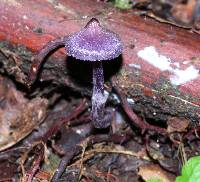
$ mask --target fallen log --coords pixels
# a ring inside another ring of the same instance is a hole
[[[119,88],[127,97],[129,100],[134,102],[133,109],[141,113],[147,118],[152,118],[155,120],[167,121],[170,117],[174,116],[187,119],[193,123],[197,123],[200,118],[200,78],[199,74],[200,64],[199,58],[200,52],[199,46],[200,36],[190,31],[167,24],[161,23],[147,17],[139,16],[134,10],[122,11],[115,9],[108,4],[91,0],[79,1],[67,0],[69,1],[60,0],[59,2],[53,1],[25,0],[23,1],[10,1],[2,0],[0,4],[0,63],[2,63],[1,72],[5,72],[15,78],[18,82],[25,83],[26,77],[31,61],[31,57],[33,53],[41,49],[46,43],[59,37],[65,36],[78,30],[85,25],[91,17],[97,17],[104,26],[119,34],[124,44],[124,48],[123,55],[118,59],[118,63],[111,62],[104,64],[107,80],[115,74],[117,78],[113,80],[113,84]],[[51,55],[46,62],[39,78],[42,82],[50,80],[57,85],[61,84],[67,86],[84,94],[91,94],[87,84],[91,82],[89,71],[89,63],[81,63],[65,55],[64,49],[60,49],[58,53]],[[107,88],[110,92],[109,84],[107,81]]]

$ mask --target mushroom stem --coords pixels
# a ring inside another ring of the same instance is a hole
[[[107,98],[107,97],[104,93],[104,79],[102,62],[100,61],[96,61],[98,62],[93,63],[93,87],[92,104],[92,121],[94,125],[95,128],[105,128],[109,126],[109,123],[105,117],[104,109]]]
[[[39,70],[41,66],[45,60],[45,57],[53,51],[54,51],[59,48],[65,46],[65,41],[67,37],[68,36],[60,38],[59,38],[55,40],[51,41],[45,45],[46,46],[42,48],[37,55],[33,57],[32,63],[28,74],[28,78],[27,85],[29,86],[33,84],[35,80]]]

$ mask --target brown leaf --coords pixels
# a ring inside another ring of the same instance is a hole
[[[40,97],[29,100],[23,96],[22,92],[21,92],[17,90],[10,80],[0,77],[0,126],[1,124],[0,131],[0,151],[12,146],[32,132],[32,130],[36,128],[41,122],[44,118],[46,114],[46,111],[48,102],[46,99],[38,98]]]
[[[165,171],[162,168],[161,169],[159,165],[150,164],[150,165],[141,166],[138,173],[145,181],[149,179],[160,179],[164,182],[170,182],[174,181],[174,179],[175,177],[171,174]]]
[[[188,126],[189,124],[189,120],[185,119],[183,119],[175,117],[170,117],[172,118],[168,119],[167,124],[168,124],[168,128],[167,129],[168,133],[179,132],[184,132]]]

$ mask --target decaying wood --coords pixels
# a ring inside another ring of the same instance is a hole
[[[134,110],[139,111],[148,118],[152,118],[165,121],[171,116],[175,116],[188,119],[194,123],[198,122],[200,118],[200,78],[199,74],[200,64],[199,58],[200,52],[199,48],[200,36],[187,30],[170,25],[160,23],[148,18],[138,16],[133,10],[127,11],[123,11],[117,10],[103,2],[97,2],[92,0],[78,1],[69,0],[67,1],[61,0],[57,3],[53,1],[26,0],[22,1],[8,1],[2,0],[0,4],[0,61],[3,65],[1,71],[14,76],[17,81],[24,83],[30,65],[32,53],[41,49],[48,42],[58,37],[62,37],[79,30],[92,17],[97,17],[104,26],[119,34],[124,44],[124,48],[123,55],[116,62],[112,61],[105,64],[105,71],[107,75],[107,81],[114,74],[117,78],[112,82],[130,99],[134,100]],[[91,81],[88,72],[90,64],[86,63],[81,63],[66,56],[63,48],[59,52],[51,56],[45,64],[40,77],[40,81],[50,80],[57,84],[65,85],[84,94],[90,94],[87,84]],[[108,90],[110,91],[109,86],[108,82]],[[120,65],[123,61],[123,66]]]

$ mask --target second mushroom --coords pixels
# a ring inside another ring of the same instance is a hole
[[[111,121],[111,114],[109,110],[105,110],[105,105],[107,97],[104,93],[104,76],[102,62],[104,60],[110,60],[115,58],[119,56],[122,52],[122,44],[120,39],[118,35],[102,27],[99,22],[96,18],[92,18],[83,29],[73,34],[50,42],[42,49],[40,51],[35,57],[29,72],[29,84],[33,83],[37,75],[39,68],[47,54],[48,54],[53,50],[59,47],[65,46],[66,51],[68,55],[74,57],[79,60],[87,61],[91,61],[93,66],[93,82],[92,105],[92,111],[91,113],[92,117],[92,121],[95,128],[105,128],[109,126]]]

